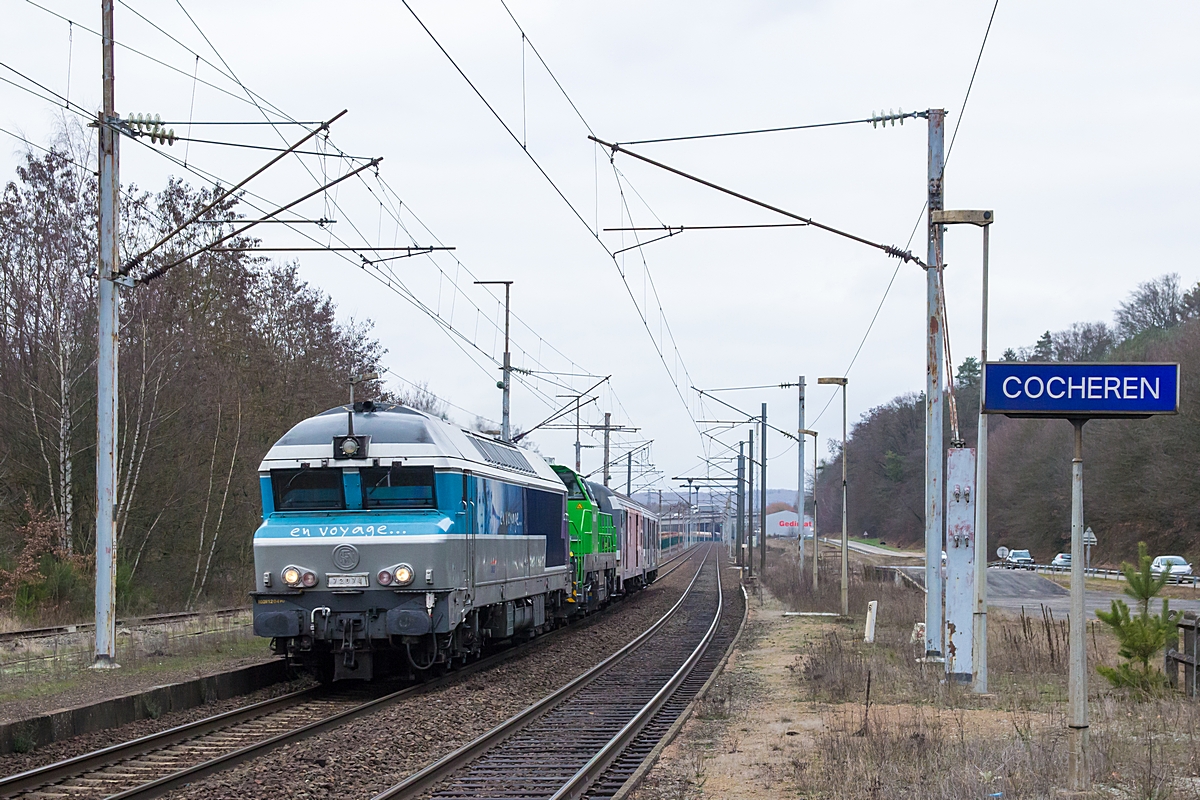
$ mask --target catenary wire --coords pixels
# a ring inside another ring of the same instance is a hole
[[[646,144],[695,140],[802,130],[850,125],[866,123],[878,123],[882,117],[869,118],[768,128],[744,130],[707,134],[691,135],[617,142],[622,145]],[[887,115],[887,120],[898,120],[921,116],[924,112],[911,112],[892,115]]]
[[[195,51],[188,48],[176,39],[168,34],[160,27],[156,25],[142,15],[134,9],[127,3],[122,3],[124,5],[140,17],[141,17],[149,24],[150,24],[173,41],[178,44],[190,53],[192,53],[198,60],[202,60],[207,65],[213,68],[222,74],[223,76],[228,77],[238,82],[241,87],[247,94],[250,98],[249,102],[253,104],[258,107],[261,113],[267,118],[265,122],[252,122],[247,124],[268,124],[274,125],[281,124],[287,124],[287,122],[297,122],[293,120],[289,120],[286,122],[280,122],[275,120],[271,120],[267,114],[263,112],[256,99],[263,99],[263,98],[260,98],[252,92],[240,82],[232,72],[226,73],[222,71],[211,62],[195,53]],[[126,49],[151,61],[181,74],[185,74],[183,71],[176,68],[167,63],[153,57],[141,51],[135,49],[124,44],[120,42],[116,43]],[[32,2],[32,0],[26,0],[32,5],[55,16],[65,20],[70,24],[74,25],[75,24],[73,20],[71,20],[44,7]],[[244,102],[248,102],[242,98],[238,97],[232,93],[225,90],[218,86],[216,86],[207,81],[199,81],[210,87],[217,89],[225,94],[232,96]],[[565,358],[573,364],[575,363],[570,359],[565,356],[561,351],[554,347],[539,336],[539,341],[548,345],[552,351]],[[610,392],[614,400],[620,405],[620,399],[614,390],[610,386]],[[432,317],[436,317],[438,315],[427,307],[421,308],[426,313]],[[287,115],[280,111],[271,104],[266,102],[264,98],[265,104],[272,107],[279,115],[283,117],[287,117]],[[86,31],[90,32],[94,35],[99,35],[96,32],[82,25],[78,27],[80,27]],[[537,334],[528,325],[522,321],[522,324],[532,333]],[[213,124],[246,124],[248,123],[222,123],[218,122]],[[90,118],[90,115],[85,113],[81,113],[81,116],[85,116],[86,118]],[[466,293],[461,291],[461,288],[459,288],[459,293],[466,297]],[[416,300],[415,296],[408,298],[410,302]],[[165,155],[161,151],[157,150],[153,150],[161,155]],[[404,283],[397,280],[396,283],[402,286]],[[460,338],[465,340],[465,336],[459,333]],[[532,356],[526,350],[525,352],[525,356]],[[306,238],[312,239],[313,238],[306,235]],[[346,260],[351,263],[354,263],[347,258]],[[565,388],[571,388],[564,385],[562,386]],[[196,24],[194,20],[192,20],[194,26]],[[393,273],[393,279],[397,278]],[[217,53],[219,59],[221,54]],[[538,54],[540,61],[541,59],[540,54]],[[186,9],[183,9],[186,15]],[[200,31],[202,36],[204,32]],[[210,47],[212,46],[210,41],[209,43]],[[18,87],[23,89],[27,87],[25,87]],[[226,67],[228,70],[228,66],[226,63]],[[194,76],[186,76],[191,78]],[[395,291],[395,287],[391,287]],[[196,30],[199,30],[198,25]],[[208,41],[206,36],[205,38],[207,42]],[[213,52],[216,52],[215,47]],[[297,123],[300,124],[307,124],[305,123]],[[51,92],[51,94],[57,94],[52,92]],[[43,97],[42,99],[48,99]],[[365,241],[366,237],[363,237]],[[223,61],[225,59],[220,59]],[[543,62],[544,65],[544,59]],[[565,90],[564,93],[565,96]],[[410,211],[411,214],[411,208]],[[361,237],[361,231],[360,234]]]
[[[521,146],[520,139],[505,121],[412,8],[407,0],[402,0],[406,8],[475,94],[480,99],[517,145]],[[576,217],[611,258],[615,259],[612,253],[582,215],[528,149],[522,146],[522,150]],[[622,279],[642,318],[643,324],[655,345],[661,360],[666,368],[665,358],[653,337],[646,320],[637,304],[630,287],[622,274]],[[676,380],[672,375],[672,383],[691,420],[695,425],[695,418]],[[675,355],[679,356],[677,348]]]

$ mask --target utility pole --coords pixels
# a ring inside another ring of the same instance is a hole
[[[761,481],[760,526],[761,530],[759,543],[760,567],[760,576],[765,576],[766,565],[767,537],[766,508],[768,503],[767,492],[767,404],[762,402],[761,431]]]
[[[977,439],[976,490],[976,542],[974,584],[973,649],[973,665],[975,671],[973,689],[976,693],[986,694],[988,670],[987,663],[987,565],[988,555],[987,494],[988,420],[983,411],[986,396],[985,367],[987,360],[988,322],[989,250],[990,224],[983,227],[982,292],[982,322],[979,391],[980,400]]]
[[[943,449],[942,378],[941,372],[944,359],[943,327],[939,307],[939,267],[942,250],[942,225],[933,222],[933,214],[943,208],[944,137],[944,109],[929,109],[928,114],[928,168],[927,285],[927,366],[926,403],[925,579],[926,589],[926,657],[941,657],[943,625],[941,555],[943,537],[942,486]]]
[[[102,0],[102,53],[103,99],[102,112],[96,124],[99,138],[99,158],[98,327],[96,506],[95,650],[93,667],[115,669],[115,589],[117,544],[115,538],[117,450],[117,402],[119,314],[118,284],[122,279],[119,266],[119,135],[113,124],[118,118],[115,110],[113,0]]]
[[[576,473],[581,473],[581,448],[580,425],[581,420],[580,409],[580,397],[576,397],[576,427],[575,454],[575,469]]]
[[[502,409],[502,418],[501,439],[506,442],[511,442],[510,419],[511,356],[510,351],[510,291],[513,281],[473,281],[477,285],[505,285],[505,342],[503,360],[503,379],[499,386],[503,389]]]
[[[735,562],[737,566],[743,567],[744,520],[745,496],[745,465],[744,442],[739,442],[738,446],[737,479],[736,515],[736,557]]]
[[[986,374],[988,332],[989,252],[990,227],[994,222],[994,212],[990,210],[943,210],[933,215],[934,223],[951,224],[970,224],[982,228],[983,242],[982,265],[982,310],[978,429],[975,471],[975,520],[972,580],[973,584],[973,601],[971,662],[973,673],[973,692],[987,694],[987,586],[986,577],[988,550],[987,519],[987,459],[988,415],[984,413],[987,391]],[[947,570],[953,586],[955,567],[952,548],[948,550]],[[951,590],[947,589],[947,622],[946,631],[950,630]],[[947,510],[947,541],[952,536],[950,506]],[[946,477],[947,485],[958,484],[958,480],[951,480],[950,463],[948,459]],[[952,451],[951,458],[960,458]]]
[[[841,548],[841,585],[840,589],[841,601],[841,616],[849,616],[848,595],[849,569],[848,564],[848,518],[847,495],[847,464],[848,460],[847,445],[847,404],[846,395],[848,379],[844,377],[823,377],[818,379],[818,384],[825,385],[837,385],[841,387],[843,403],[843,412],[842,419],[843,425],[841,455],[842,468],[842,525]]]
[[[817,508],[818,504],[817,493],[817,450],[818,432],[801,428],[799,432],[802,443],[804,435],[812,436],[814,441],[813,445],[814,509],[812,530],[813,548],[812,578],[814,596],[819,585],[819,543],[817,531]],[[801,544],[801,554],[803,555],[805,547]]]
[[[632,497],[631,492],[632,461],[633,450],[632,450],[627,453],[627,473],[626,496]]]
[[[609,462],[610,454],[610,450],[611,412],[605,412],[604,419],[603,455],[604,459],[603,466],[603,485],[608,488],[610,480],[610,466]]]
[[[806,547],[804,541],[804,533],[803,516],[805,493],[805,473],[804,469],[805,435],[805,377],[799,375],[798,384],[799,401],[798,406],[798,471],[796,507],[798,520],[799,575],[803,575],[805,571],[805,563]]]
[[[754,431],[752,427],[749,432],[749,443],[748,478],[747,527],[748,531],[747,540],[747,557],[746,561],[747,573],[751,578],[754,573],[754,469],[755,462],[754,455]]]
[[[694,539],[695,518],[693,500],[693,487],[692,480],[688,480],[688,513],[685,527],[686,533],[686,546],[690,547]]]

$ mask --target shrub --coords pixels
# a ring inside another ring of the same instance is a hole
[[[1166,676],[1150,664],[1173,634],[1178,612],[1170,612],[1168,599],[1163,598],[1161,614],[1149,614],[1149,604],[1171,577],[1168,571],[1156,577],[1151,570],[1152,560],[1148,554],[1145,542],[1139,542],[1138,567],[1126,562],[1121,566],[1126,579],[1125,594],[1137,601],[1138,613],[1132,616],[1128,606],[1123,600],[1113,600],[1109,612],[1097,611],[1097,617],[1112,628],[1119,641],[1118,655],[1127,660],[1114,668],[1101,665],[1096,668],[1114,687],[1127,688],[1146,694],[1163,689],[1166,683]]]

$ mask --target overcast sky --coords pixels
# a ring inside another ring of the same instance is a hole
[[[814,421],[833,395],[814,379],[846,372],[894,275],[895,279],[849,376],[849,419],[924,385],[925,274],[862,245],[806,228],[689,231],[612,259],[606,251],[634,245],[633,233],[604,232],[613,227],[777,223],[787,220],[618,154],[613,164],[586,136],[618,141],[864,118],[876,110],[945,108],[953,132],[994,2],[552,3],[507,0],[528,41],[499,2],[412,2],[413,10],[526,148],[514,140],[402,3],[132,1],[116,7],[116,39],[170,66],[117,50],[117,112],[159,114],[185,135],[188,121],[263,121],[239,84],[296,121],[316,121],[350,110],[333,128],[332,142],[346,154],[383,157],[379,181],[353,179],[298,208],[304,218],[334,218],[333,233],[353,245],[446,244],[454,253],[386,262],[393,275],[326,253],[300,255],[303,277],[332,295],[345,319],[373,320],[391,371],[455,403],[456,421],[500,417],[498,301],[472,280],[513,280],[515,367],[613,377],[583,418],[639,428],[615,437],[624,444],[653,439],[652,457],[663,479],[703,473],[702,455],[728,456],[698,433],[706,419],[734,419],[734,412],[698,402],[692,389],[778,383],[808,376],[808,423],[827,437],[840,434],[840,402]],[[946,174],[946,208],[993,208],[990,339],[993,354],[1077,321],[1105,320],[1135,284],[1173,270],[1188,286],[1200,278],[1194,247],[1200,160],[1197,154],[1200,7],[1193,3],[1018,3],[1001,0]],[[862,125],[635,147],[641,153],[782,208],[924,256],[926,124],[912,119],[882,130]],[[0,61],[89,110],[100,103],[99,41],[100,2],[40,0],[75,26],[23,0],[3,0]],[[200,186],[206,173],[234,183],[266,161],[270,153],[195,143],[153,148],[124,141],[121,179],[155,191],[173,174]],[[955,362],[979,352],[980,234],[964,227],[946,234],[948,316]],[[288,159],[251,184],[260,206],[287,203],[347,168],[342,158]],[[66,112],[9,84],[0,84],[0,127],[45,145]],[[529,428],[549,415],[557,395],[586,389],[597,379],[533,374],[513,392],[513,424]],[[304,135],[301,128],[191,126],[191,137],[277,146]],[[772,423],[795,430],[795,391],[759,390],[720,395],[748,411],[767,401]],[[795,485],[796,453],[781,436],[771,435],[771,487]],[[549,430],[533,437],[544,454],[570,463],[575,433]],[[0,133],[0,175],[11,176],[24,144]],[[281,225],[262,232],[265,246],[311,244]],[[599,467],[599,449],[587,449],[584,472]],[[745,436],[741,431],[714,431],[727,444]],[[185,158],[192,173],[151,151]],[[567,95],[560,91],[530,46],[542,56]]]

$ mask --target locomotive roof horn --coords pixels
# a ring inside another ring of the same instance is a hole
[[[350,392],[350,402],[347,410],[348,414],[348,431],[346,436],[335,436],[333,440],[334,459],[366,458],[370,436],[356,436],[354,430],[354,414],[356,410],[372,412],[376,409],[373,401],[365,400],[359,404],[355,404],[354,393],[356,385],[367,381],[376,380],[380,377],[377,372],[365,372],[352,375],[349,380]]]

